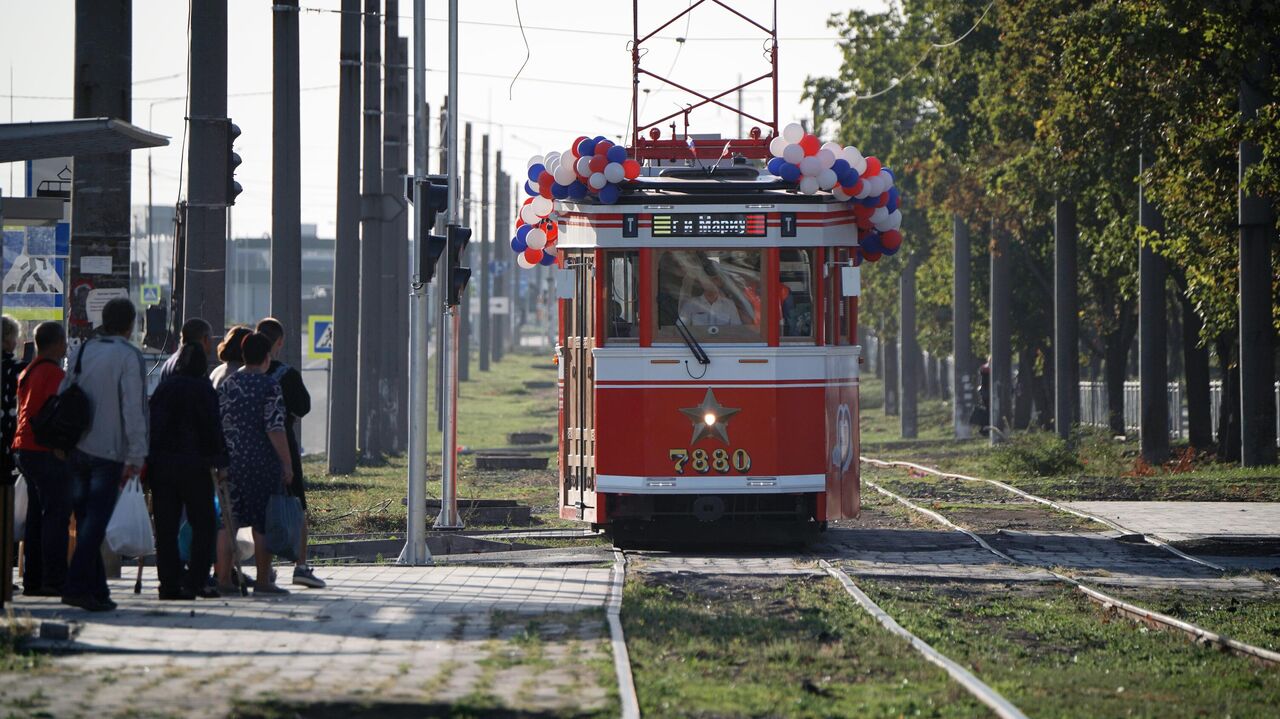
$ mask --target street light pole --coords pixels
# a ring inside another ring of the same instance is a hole
[[[443,276],[441,298],[447,298],[443,301],[440,358],[444,371],[443,381],[444,385],[442,413],[443,424],[441,509],[434,526],[438,529],[461,529],[463,525],[457,510],[456,486],[457,482],[457,411],[460,320],[459,308],[448,303],[450,277],[447,271]],[[449,111],[447,115],[447,149],[449,188],[448,225],[460,225],[462,205],[458,144],[458,119],[460,107],[458,88],[458,0],[449,0],[448,43],[449,60],[448,71]],[[447,247],[444,267],[452,267],[450,255],[456,250],[452,247]]]

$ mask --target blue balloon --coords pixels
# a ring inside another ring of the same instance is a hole
[[[606,154],[607,160],[610,162],[622,163],[627,159],[628,155],[625,147],[619,145],[615,145],[610,147]]]
[[[596,141],[590,138],[586,138],[580,142],[577,148],[580,157],[588,157],[593,154]]]
[[[837,172],[837,181],[840,186],[853,186],[859,177],[853,169],[846,166],[844,173]]]
[[[528,234],[534,227],[526,224],[519,227],[516,232],[516,237],[520,239],[523,242],[526,238]]]
[[[556,183],[552,183],[551,192],[554,199],[560,200],[568,198],[568,186]]]
[[[882,254],[886,256],[892,256],[896,254],[899,250],[901,246],[897,247],[899,248],[890,249],[886,247],[882,247]]]
[[[773,175],[780,176],[781,168],[786,161],[780,157],[776,157],[769,160],[767,167],[768,171]]]
[[[857,201],[864,206],[874,208],[878,206],[879,202],[879,195],[872,195],[874,196],[869,196],[861,200]]]
[[[568,187],[568,194],[571,199],[579,200],[584,198],[588,193],[588,188],[581,180],[574,180]]]
[[[539,262],[540,265],[545,266],[552,266],[555,262],[555,256],[550,254],[544,253],[542,257]]]
[[[881,242],[879,233],[873,231],[864,238],[859,240],[859,245],[864,251],[871,252],[884,252],[884,248]]]
[[[597,137],[593,138],[596,144],[607,139],[606,137],[602,136],[595,136]]]
[[[801,172],[798,166],[784,161],[783,165],[780,169],[779,176],[787,182],[795,182],[799,180],[801,176]]]
[[[830,169],[832,169],[838,177],[842,177],[847,172],[851,169],[849,164],[843,157],[835,160]]]
[[[598,196],[601,202],[605,204],[612,204],[616,202],[620,195],[620,189],[616,184],[608,183],[598,191]]]
[[[528,178],[531,183],[537,183],[540,176],[546,169],[542,163],[536,163],[528,169]]]
[[[524,186],[524,190],[528,196],[538,196],[539,194],[538,190],[534,187],[527,181]]]
[[[511,247],[514,252],[523,253],[527,248],[527,244],[526,239],[522,236],[519,235],[511,239]],[[527,229],[527,226],[523,226],[519,229]]]

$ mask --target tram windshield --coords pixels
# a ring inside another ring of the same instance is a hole
[[[768,319],[767,286],[762,280],[763,252],[757,249],[734,249],[730,250],[661,250],[657,259],[656,330],[655,339],[659,341],[681,341],[676,325],[677,317],[686,324],[695,338],[701,342],[764,342],[763,328]]]

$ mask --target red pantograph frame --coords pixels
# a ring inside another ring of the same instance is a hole
[[[766,27],[731,7],[722,0],[695,0],[684,10],[642,37],[639,31],[639,0],[633,0],[633,39],[631,46],[633,65],[633,94],[631,115],[633,119],[632,154],[638,160],[654,159],[675,160],[683,159],[718,160],[725,152],[725,140],[692,140],[692,148],[688,137],[689,115],[700,107],[713,104],[755,123],[760,128],[759,137],[729,139],[728,156],[739,155],[754,159],[769,158],[768,142],[778,134],[778,56],[776,0],[773,4],[772,27]],[[641,45],[701,5],[708,2],[717,5],[765,33],[769,42],[767,52],[770,62],[770,71],[713,95],[706,95],[641,67]],[[639,115],[640,75],[645,75],[701,99],[697,102],[652,122],[642,123]],[[772,86],[772,121],[760,118],[723,102],[721,98],[739,90],[770,79]],[[684,116],[684,136],[651,138],[645,135],[645,131],[662,130],[660,124]]]

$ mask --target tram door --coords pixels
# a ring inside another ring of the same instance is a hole
[[[571,252],[566,255],[566,265],[573,268],[575,284],[573,298],[569,300],[566,321],[564,398],[565,428],[565,459],[562,480],[562,506],[577,508],[576,517],[583,520],[588,513],[594,516],[595,502],[595,449],[594,364],[592,350],[595,344],[595,292],[593,252]]]

